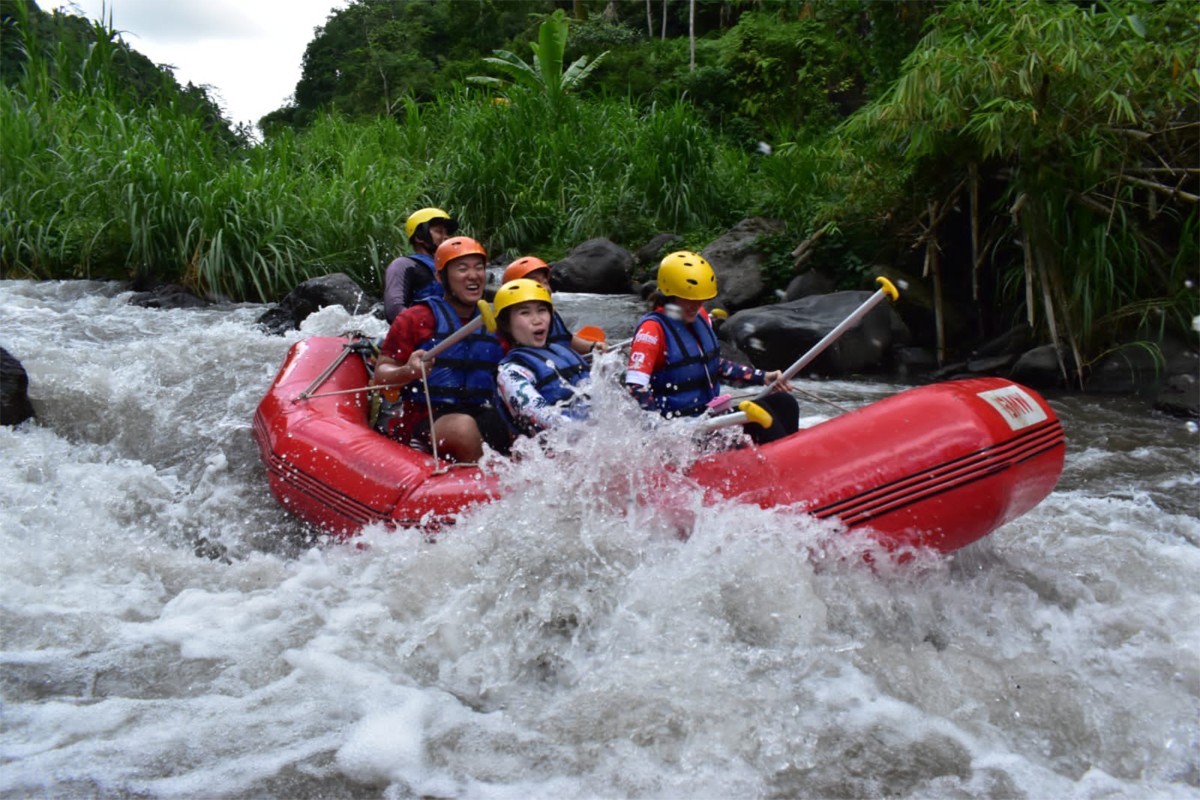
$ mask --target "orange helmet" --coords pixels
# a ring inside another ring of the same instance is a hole
[[[549,265],[541,259],[535,256],[524,256],[513,261],[506,268],[503,274],[501,284],[526,277],[532,272],[542,269],[550,270]]]
[[[475,254],[481,255],[486,261],[487,257],[486,251],[479,242],[469,237],[463,236],[458,236],[447,239],[439,245],[434,256],[436,272],[440,273],[447,264],[453,260],[466,255]]]

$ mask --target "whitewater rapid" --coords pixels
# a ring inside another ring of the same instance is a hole
[[[26,366],[38,422],[0,431],[0,794],[7,797],[761,798],[892,797],[951,798],[1200,798],[1200,462],[1196,426],[1148,412],[1133,402],[1080,397],[1051,398],[1067,432],[1067,465],[1058,490],[1032,512],[955,555],[867,567],[825,523],[733,504],[698,508],[686,543],[649,510],[606,503],[604,487],[646,468],[654,452],[637,426],[592,433],[560,459],[529,457],[510,468],[505,500],[480,509],[433,543],[416,534],[372,529],[340,545],[306,531],[272,501],[251,433],[253,411],[292,343],[306,336],[382,330],[379,321],[327,308],[284,337],[266,336],[253,325],[263,307],[252,305],[161,311],[129,306],[129,293],[110,283],[0,281],[0,343]],[[627,336],[637,312],[635,302],[580,295],[561,298],[568,320]],[[902,389],[888,384],[840,382],[801,384],[843,405],[858,406]],[[834,412],[800,398],[810,423]]]

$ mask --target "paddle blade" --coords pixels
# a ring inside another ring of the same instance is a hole
[[[582,327],[575,332],[575,336],[590,342],[606,342],[606,334],[604,330],[596,326],[589,325]]]
[[[484,325],[488,332],[495,332],[497,326],[495,315],[490,304],[487,301],[480,299],[477,304]]]

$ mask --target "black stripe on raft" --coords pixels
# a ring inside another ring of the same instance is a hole
[[[1001,444],[986,448],[824,506],[807,511],[817,518],[838,517],[848,528],[862,525],[872,519],[1004,471],[1017,464],[1063,446],[1065,441],[1060,421],[1054,420],[1032,428]]]
[[[275,476],[299,493],[308,497],[360,527],[373,522],[388,522],[388,509],[378,509],[349,496],[297,467],[268,448],[269,441],[264,425],[256,414],[254,423],[261,447],[263,459],[269,473]]]

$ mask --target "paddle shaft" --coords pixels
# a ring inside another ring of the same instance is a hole
[[[727,414],[698,423],[695,427],[695,430],[700,433],[707,433],[717,429],[737,424],[743,424],[749,421],[749,416],[744,412],[739,411]]]
[[[818,356],[830,345],[860,320],[886,297],[890,297],[894,300],[898,295],[893,285],[885,279],[879,278],[883,285],[847,317],[781,374],[777,380],[756,394],[752,399],[756,401],[765,397],[773,391],[776,386],[789,380]]]
[[[486,323],[482,315],[472,319],[436,345],[425,352],[421,360],[427,363],[439,354],[468,336],[474,333]]]
[[[696,425],[696,430],[701,433],[706,433],[727,426],[752,422],[760,425],[764,428],[769,428],[773,423],[773,417],[766,409],[754,402],[746,400],[738,404],[739,411],[703,421]]]

